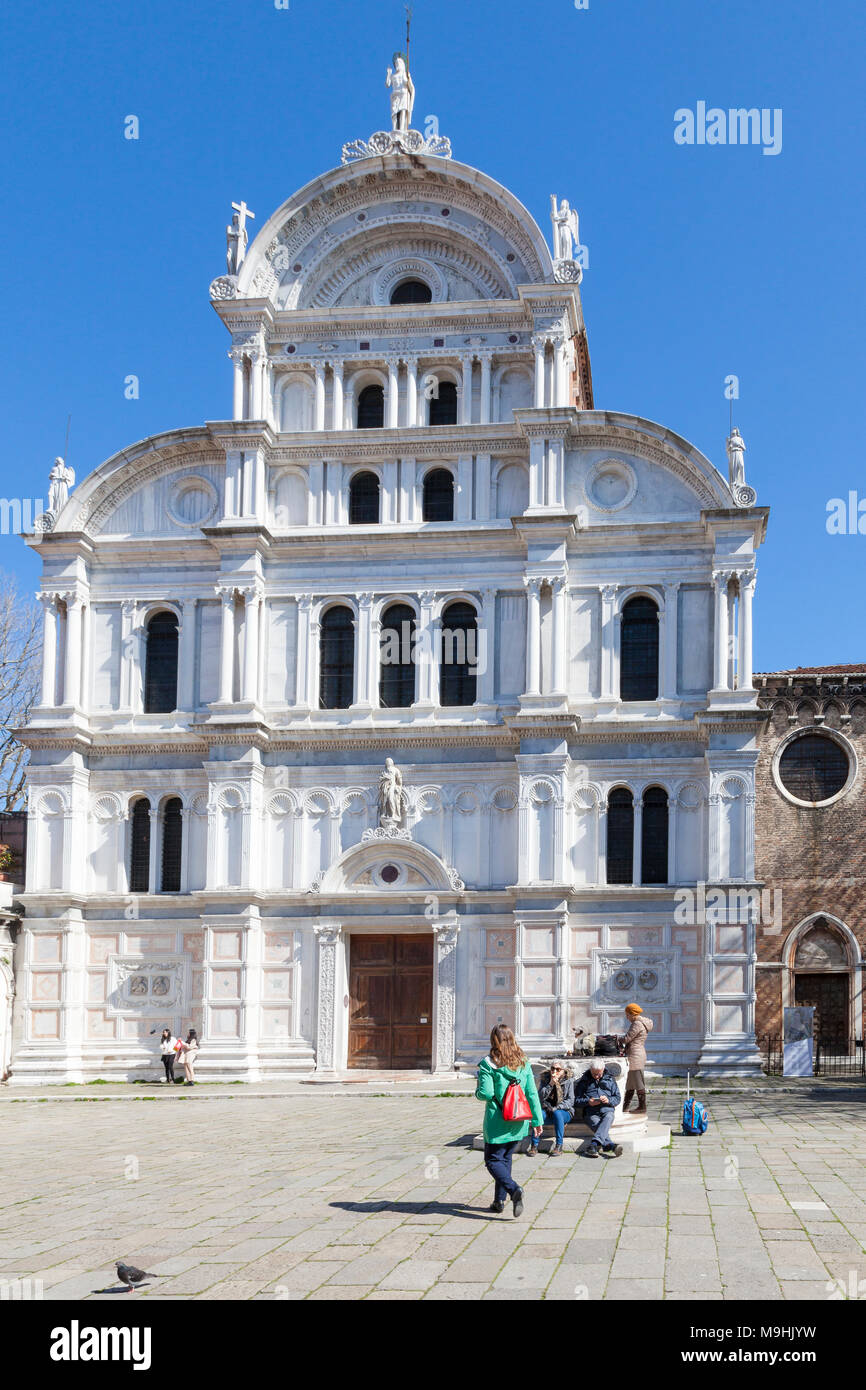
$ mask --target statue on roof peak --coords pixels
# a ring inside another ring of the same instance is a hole
[[[406,132],[410,129],[411,120],[415,97],[414,85],[404,55],[397,51],[393,56],[393,68],[389,66],[387,70],[386,85],[391,91],[390,105],[391,109],[392,130]]]

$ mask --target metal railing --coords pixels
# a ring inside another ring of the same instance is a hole
[[[814,1041],[813,1062],[813,1074],[817,1076],[840,1077],[866,1076],[866,1052],[862,1038],[819,1035]],[[758,1038],[758,1045],[763,1055],[765,1069],[768,1075],[783,1075],[783,1036],[776,1034],[768,1034]]]

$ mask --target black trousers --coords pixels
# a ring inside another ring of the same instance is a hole
[[[519,1185],[512,1177],[512,1159],[518,1140],[501,1144],[484,1144],[484,1157],[485,1165],[495,1182],[495,1201],[502,1201],[519,1189]]]
[[[162,1060],[164,1067],[166,1081],[174,1081],[174,1055],[170,1053],[162,1056]]]

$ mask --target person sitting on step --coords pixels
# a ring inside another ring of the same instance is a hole
[[[610,1141],[610,1132],[621,1095],[614,1074],[606,1068],[603,1059],[599,1057],[593,1059],[589,1068],[577,1083],[574,1094],[575,1104],[584,1106],[583,1118],[593,1132],[585,1156],[596,1159],[602,1151],[615,1157],[621,1156],[623,1147]]]
[[[554,1126],[555,1143],[549,1156],[561,1156],[565,1125],[572,1120],[574,1113],[574,1082],[569,1070],[563,1063],[553,1061],[549,1073],[544,1074],[538,1093],[546,1123],[550,1123]],[[534,1156],[538,1155],[539,1137],[532,1133],[527,1156]]]

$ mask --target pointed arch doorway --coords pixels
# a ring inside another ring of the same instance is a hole
[[[817,914],[797,928],[788,945],[787,998],[783,1003],[812,1007],[815,1011],[814,1020],[815,1042],[824,1050],[847,1051],[853,1039],[861,1036],[862,1022],[858,985],[860,960],[856,941],[842,924],[827,915]]]

